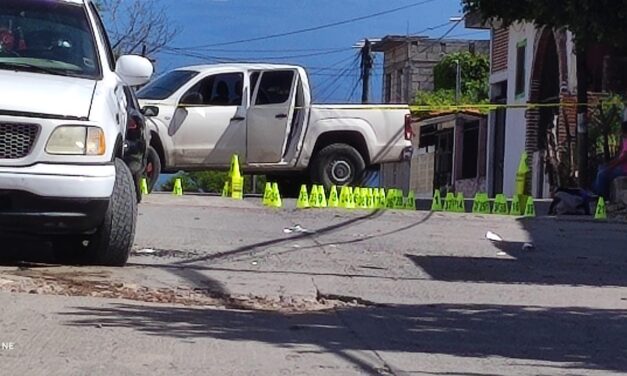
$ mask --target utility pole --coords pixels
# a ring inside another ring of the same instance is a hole
[[[369,103],[370,85],[370,78],[374,60],[372,54],[372,45],[370,40],[366,39],[363,47],[361,53],[361,76],[363,85],[362,96],[362,103],[366,104]]]
[[[459,105],[461,100],[461,78],[462,80],[461,71],[461,62],[458,60],[456,60],[456,93],[455,97],[456,105]]]

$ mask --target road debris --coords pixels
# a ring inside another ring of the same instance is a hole
[[[140,255],[149,255],[157,253],[157,251],[152,249],[142,249],[134,252],[135,254]]]
[[[488,231],[486,234],[486,239],[493,242],[503,242],[504,239],[499,235],[491,231]]]
[[[312,231],[305,228],[297,224],[292,227],[288,228],[286,228],[282,231],[286,234],[297,233],[313,234],[316,231]]]

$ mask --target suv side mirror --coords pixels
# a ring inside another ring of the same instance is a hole
[[[116,65],[116,73],[128,86],[138,86],[146,84],[152,76],[154,71],[154,68],[150,60],[138,55],[125,55],[118,58]]]
[[[159,108],[155,106],[147,106],[143,108],[142,107],[141,111],[144,116],[149,117],[157,117],[159,114]]]

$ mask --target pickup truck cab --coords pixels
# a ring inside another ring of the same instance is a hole
[[[155,164],[167,173],[182,170],[227,169],[232,154],[238,154],[245,172],[279,176],[297,176],[326,186],[356,184],[368,167],[409,157],[411,148],[411,130],[408,106],[317,105],[313,104],[308,75],[302,67],[290,65],[256,64],[221,64],[179,68],[163,75],[140,90],[138,96],[148,118],[151,132],[152,156],[159,156]]]
[[[1,0],[0,5],[0,233],[18,233],[45,237],[51,241],[56,255],[62,260],[120,266],[126,263],[134,240],[137,206],[136,177],[141,175],[146,164],[141,155],[146,151],[147,133],[137,128],[141,121],[136,113],[128,114],[133,105],[127,101],[133,97],[131,87],[147,83],[154,70],[148,59],[137,56],[122,56],[116,61],[94,2],[88,0]]]

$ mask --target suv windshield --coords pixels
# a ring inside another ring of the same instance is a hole
[[[169,97],[186,83],[199,73],[194,71],[175,70],[177,71],[172,71],[160,77],[140,90],[137,95],[139,99],[150,100],[163,100]]]
[[[96,53],[94,37],[83,5],[64,2],[41,0],[1,0],[0,5],[0,69],[24,71],[90,78],[96,78],[100,76],[100,67]]]

